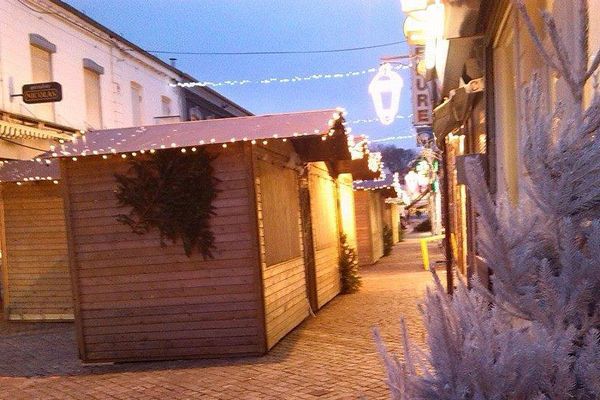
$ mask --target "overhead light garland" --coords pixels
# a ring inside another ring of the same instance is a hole
[[[382,138],[374,139],[370,140],[370,143],[378,143],[382,142],[398,140],[415,139],[416,135],[404,135],[402,136],[393,136]]]
[[[283,78],[269,78],[250,80],[245,79],[241,80],[206,81],[169,83],[170,87],[182,87],[186,88],[197,87],[212,87],[235,86],[241,86],[253,84],[261,84],[265,85],[274,84],[283,84],[296,83],[315,80],[349,78],[378,72],[378,68],[371,68],[362,70],[338,73],[318,74],[314,74],[302,76],[295,76]],[[411,65],[402,64],[391,67],[395,70],[406,70],[411,68]]]
[[[357,124],[364,124],[369,123],[380,122],[380,118],[372,118],[370,119],[360,119],[350,120],[346,121],[346,124],[354,125]],[[397,115],[396,114],[395,119],[399,120],[410,119],[413,117],[413,113],[406,115]]]

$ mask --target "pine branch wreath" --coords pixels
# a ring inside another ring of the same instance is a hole
[[[205,149],[200,149],[196,152],[183,153],[175,149],[160,150],[148,157],[131,161],[128,175],[114,174],[118,184],[116,195],[120,207],[130,207],[129,213],[117,215],[118,221],[129,226],[135,234],[143,235],[156,228],[160,233],[160,244],[165,247],[167,239],[173,243],[181,239],[186,256],[190,257],[194,249],[198,250],[204,259],[213,258],[211,250],[215,248],[215,238],[210,226],[210,219],[215,213],[214,201],[219,191],[216,187],[219,181],[214,175],[214,170],[211,163],[216,157],[206,153]]]

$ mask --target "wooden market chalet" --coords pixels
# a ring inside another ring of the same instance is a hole
[[[367,154],[352,154],[340,110],[319,111],[210,120],[89,132],[56,150],[47,161],[14,162],[15,167],[6,169],[3,181],[3,253],[5,257],[5,285],[10,296],[4,310],[14,319],[67,319],[74,316],[80,357],[85,362],[126,361],[264,354],[311,313],[320,309],[340,292],[339,259],[341,233],[356,239],[352,177],[371,178]],[[201,154],[208,154],[217,189],[209,225],[213,239],[212,258],[198,252],[186,254],[180,242],[165,242],[157,230],[136,233],[116,217],[127,212],[117,198],[118,176],[132,175],[132,163],[152,159],[158,154],[171,154],[174,161]],[[47,212],[35,214],[34,207],[49,200],[53,217]],[[38,234],[39,240],[25,240],[22,235]],[[23,269],[30,274],[23,282]]]

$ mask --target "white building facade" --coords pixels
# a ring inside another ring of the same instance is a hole
[[[58,139],[54,133],[70,134],[80,131],[175,122],[193,119],[215,118],[248,115],[248,111],[208,88],[185,89],[171,86],[175,82],[192,81],[193,78],[150,54],[61,1],[55,0],[0,0],[0,119],[4,125],[0,137],[10,137],[9,141],[3,140],[0,144],[0,158],[13,159],[31,158],[36,151],[32,148],[47,149],[49,140]],[[62,100],[54,103],[26,104],[19,95],[24,84],[57,81],[62,87]],[[20,124],[28,128],[19,135],[14,124]],[[42,129],[35,135],[31,134],[30,129]],[[44,136],[44,130],[51,133]]]

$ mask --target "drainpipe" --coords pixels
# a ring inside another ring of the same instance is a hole
[[[451,228],[450,221],[449,198],[449,172],[447,162],[447,146],[444,136],[442,145],[443,155],[442,163],[443,167],[443,192],[444,200],[443,204],[444,208],[445,242],[446,273],[447,283],[447,291],[452,296],[454,287],[453,280],[454,277],[453,272],[453,263],[454,265],[451,243]]]
[[[7,111],[5,107],[5,97],[4,93],[5,87],[8,83],[8,81],[5,82],[3,74],[3,61],[5,56],[2,51],[2,34],[0,31],[0,110]]]

